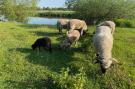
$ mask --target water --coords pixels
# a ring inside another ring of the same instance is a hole
[[[4,15],[0,15],[0,21],[7,22],[8,20]]]
[[[58,18],[49,18],[35,17],[29,17],[28,20],[27,24],[31,24],[44,25],[56,25]]]

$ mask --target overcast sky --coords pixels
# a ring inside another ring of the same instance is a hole
[[[38,4],[38,7],[65,7],[65,1],[67,0],[40,0]]]

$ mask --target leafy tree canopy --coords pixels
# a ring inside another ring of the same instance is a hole
[[[65,4],[67,5],[67,7],[72,9],[78,12],[79,17],[83,18],[84,19],[90,20],[101,19],[106,19],[110,18],[108,19],[117,18],[134,18],[135,16],[135,0],[67,0]]]
[[[26,19],[29,15],[33,15],[33,13],[34,13],[37,1],[38,0],[0,0],[0,9],[1,15],[2,15],[6,16],[9,20],[16,21],[22,21],[26,20]]]

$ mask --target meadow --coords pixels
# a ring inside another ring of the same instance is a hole
[[[88,26],[88,33],[80,39],[78,46],[73,45],[71,51],[66,51],[59,49],[58,45],[60,41],[64,38],[66,34],[59,34],[55,26],[33,25],[27,25],[18,23],[10,22],[0,22],[0,89],[135,89],[135,28],[123,28],[117,27],[114,36],[113,57],[120,61],[122,65],[114,65],[108,70],[106,74],[102,75],[100,73],[99,65],[93,63],[95,57],[95,53],[92,44],[92,34],[95,29],[95,26]],[[48,35],[52,39],[53,53],[50,54],[47,50],[42,50],[39,52],[31,50],[31,46],[37,38],[43,37]],[[47,79],[50,78],[50,80]]]

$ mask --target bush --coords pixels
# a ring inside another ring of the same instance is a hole
[[[122,27],[135,28],[135,21],[130,19],[114,19],[114,21],[116,24],[116,26]]]
[[[65,69],[64,67],[61,71],[61,74],[57,76],[53,75],[47,79],[45,80],[47,80],[46,83],[46,88],[49,89],[53,89],[55,86],[55,89],[84,89],[87,79],[86,78],[85,72],[84,72],[82,67],[79,71],[80,72],[74,75],[70,75],[69,72],[70,72],[69,68]]]
[[[0,0],[0,6],[1,6],[0,10],[1,14],[7,17],[9,19],[7,20],[14,21],[23,22],[27,20],[27,17],[35,15],[34,12],[35,14],[36,0]]]
[[[131,18],[135,17],[135,1],[133,0],[66,0],[66,3],[67,7],[73,7],[71,8],[80,14],[77,14],[81,16],[78,16],[82,19],[87,20],[88,23],[92,23],[96,20],[108,19],[119,18]]]
[[[37,12],[37,15],[40,17],[69,17],[67,18],[75,17],[76,16],[76,12],[74,11],[55,11],[51,10],[53,11],[45,11]]]

